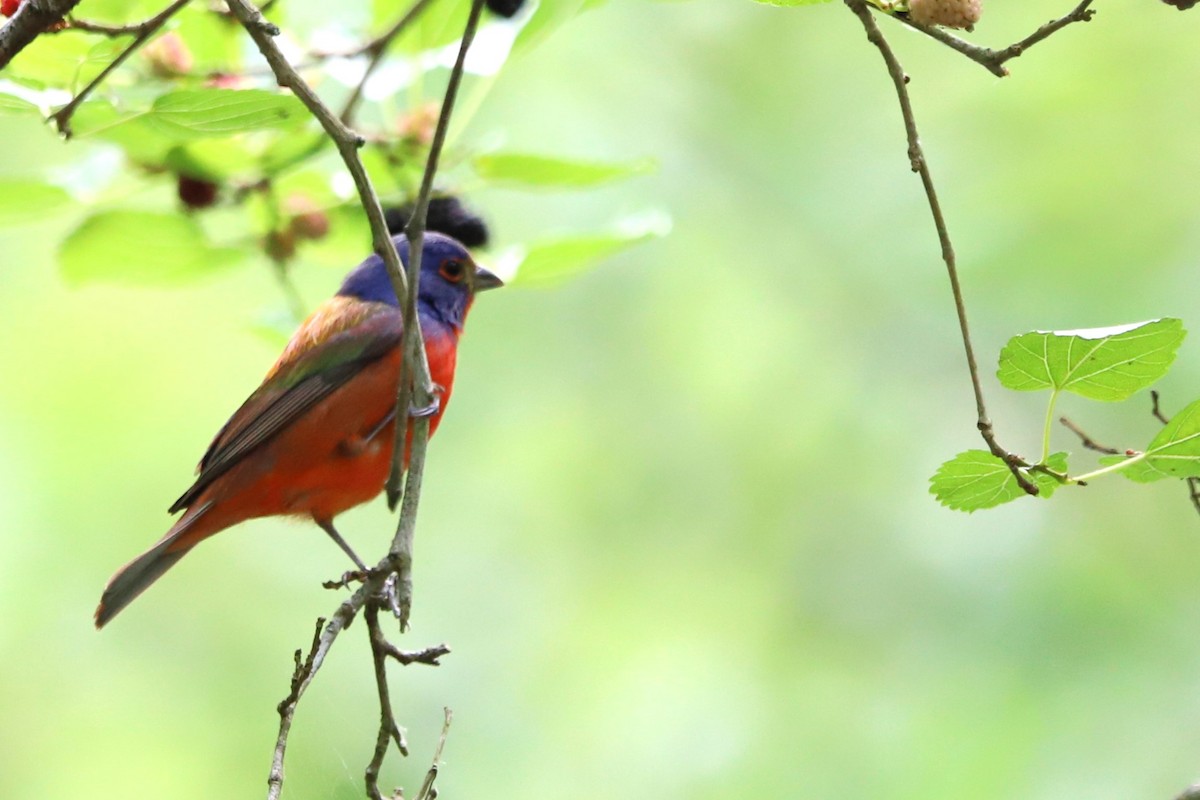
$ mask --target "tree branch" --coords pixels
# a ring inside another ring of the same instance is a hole
[[[410,247],[408,282],[412,289],[407,299],[406,326],[402,338],[403,363],[420,366],[410,382],[402,378],[397,396],[397,419],[405,418],[411,405],[423,410],[436,408],[435,388],[429,377],[416,309],[426,217],[434,179],[464,70],[466,55],[475,35],[485,0],[474,0],[465,28],[456,61],[452,69],[431,145],[421,186],[405,231]],[[412,438],[407,477],[404,483],[400,517],[389,551],[389,559],[397,575],[397,596],[401,631],[406,630],[412,599],[411,570],[414,532],[430,428],[429,417],[423,414],[411,426]],[[389,505],[393,510],[400,497],[400,484],[406,440],[405,426],[397,425],[392,467],[386,486]]]
[[[1000,446],[995,438],[993,425],[987,414],[978,368],[970,335],[966,310],[956,265],[956,258],[928,165],[919,141],[918,131],[907,88],[908,79],[901,65],[874,19],[865,0],[844,0],[845,4],[857,15],[870,41],[879,49],[894,84],[903,117],[908,143],[908,154],[912,170],[920,175],[939,240],[951,287],[977,409],[977,427],[990,452],[1006,464],[1023,490],[1028,494],[1037,495],[1040,490],[1021,472],[1020,467],[1029,467],[1028,463]]]
[[[365,85],[378,66],[391,43],[401,34],[424,12],[433,0],[416,0],[407,12],[389,29],[357,50],[346,55],[345,57],[354,57],[362,55],[370,56],[363,75],[352,91],[339,117],[344,124],[351,124],[354,113],[362,95]]]
[[[409,418],[409,398],[426,406],[434,397],[415,305],[428,200],[468,50],[479,22],[483,0],[474,1],[450,78],[415,212],[407,230],[410,256],[407,276],[389,235],[379,201],[357,151],[365,140],[335,116],[287,61],[273,40],[280,30],[264,18],[260,10],[246,0],[227,0],[231,12],[247,31],[270,66],[280,86],[288,87],[302,101],[333,141],[352,176],[371,228],[375,249],[386,264],[398,302],[404,311],[403,360],[406,373],[400,384],[396,429],[397,443],[393,467],[403,463],[407,425],[400,422]],[[380,736],[367,772],[368,791],[378,798],[377,776],[390,741],[405,749],[391,709],[384,662],[390,657],[405,663],[438,664],[437,659],[449,652],[443,645],[410,655],[387,643],[378,624],[378,610],[394,581],[395,602],[393,607],[405,630],[411,602],[412,539],[430,424],[426,415],[413,422],[413,439],[400,519],[388,553],[363,578],[363,583],[340,607],[315,640],[307,660],[297,663],[291,692],[280,707],[281,723],[268,784],[268,800],[277,800],[283,784],[283,759],[295,707],[322,664],[336,637],[365,606],[380,699]]]
[[[367,794],[372,800],[384,800],[378,786],[378,775],[389,746],[393,740],[402,756],[407,756],[409,752],[402,732],[395,720],[386,671],[387,650],[389,646],[380,628],[378,618],[379,598],[371,598],[364,611],[371,648],[380,709],[380,722],[374,752],[365,772],[365,782]]]
[[[1069,429],[1079,437],[1081,445],[1087,449],[1106,454],[1116,455],[1122,452],[1118,449],[1106,446],[1099,443],[1094,440],[1083,430],[1067,417],[1063,416],[1058,420],[1061,424]]]
[[[153,17],[135,26],[135,39],[67,104],[51,115],[50,119],[54,121],[59,132],[68,140],[71,136],[70,120],[78,107],[84,102],[94,89],[122,64],[164,25],[167,20],[187,4],[190,0],[177,0]]]
[[[19,6],[15,14],[0,29],[0,70],[4,69],[18,53],[31,43],[52,25],[62,19],[78,4],[79,0],[28,0]]]
[[[1005,77],[1010,74],[1003,64],[1020,56],[1032,46],[1073,23],[1090,21],[1096,12],[1089,7],[1094,0],[1082,0],[1079,5],[1063,16],[1045,24],[1023,39],[1000,50],[992,49],[973,44],[955,36],[936,26],[927,26],[914,21],[907,16],[892,13],[871,4],[872,9],[885,14],[947,46],[979,64],[998,77]]]

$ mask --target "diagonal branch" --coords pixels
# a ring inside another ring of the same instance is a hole
[[[416,21],[433,0],[416,0],[407,12],[389,29],[354,52],[346,55],[350,57],[369,54],[369,59],[361,78],[352,91],[339,116],[344,124],[351,124],[354,113],[361,98],[365,85],[380,63],[390,44],[412,24]]]
[[[1006,464],[1023,490],[1032,496],[1039,493],[1038,487],[1022,474],[1020,467],[1030,466],[1024,460],[1002,448],[995,438],[993,426],[987,412],[973,346],[953,248],[929,168],[920,143],[915,117],[907,89],[908,78],[886,39],[873,18],[866,0],[843,0],[858,17],[867,35],[868,40],[879,49],[895,87],[902,113],[908,142],[908,155],[912,170],[920,176],[933,218],[950,282],[977,410],[977,428],[992,453]]]
[[[450,119],[464,71],[466,56],[477,29],[485,0],[474,0],[465,28],[457,58],[450,75],[414,210],[405,230],[410,246],[408,282],[412,289],[407,299],[406,325],[401,345],[405,364],[424,365],[425,353],[420,334],[419,320],[415,310],[428,205],[441,151],[445,142]],[[406,630],[412,598],[411,571],[414,533],[430,428],[429,416],[422,415],[411,424],[411,453],[402,496],[400,492],[400,479],[406,442],[404,426],[397,425],[392,468],[386,486],[389,505],[393,508],[400,500],[401,514],[389,553],[389,560],[397,574],[398,604],[401,631]],[[397,414],[406,414],[410,405],[422,409],[434,408],[437,401],[427,367],[414,372],[411,382],[402,378],[398,389]]]
[[[55,123],[58,130],[68,140],[72,134],[70,125],[71,119],[76,110],[105,79],[122,64],[162,27],[168,19],[185,6],[190,0],[177,0],[154,17],[130,27],[135,39],[86,86],[67,103],[50,117]]]
[[[270,66],[280,86],[288,88],[300,99],[322,126],[335,145],[353,179],[369,223],[375,252],[383,259],[398,297],[403,300],[407,295],[407,283],[399,257],[388,233],[380,203],[357,151],[364,142],[363,137],[341,122],[290,64],[272,39],[280,33],[278,27],[266,20],[259,9],[247,0],[227,0],[230,10],[247,31]]]
[[[1032,46],[1071,24],[1090,21],[1096,12],[1089,7],[1094,0],[1083,0],[1076,7],[1066,14],[1041,26],[1027,37],[1000,50],[992,49],[973,44],[955,36],[936,26],[928,26],[914,21],[908,17],[890,13],[873,5],[871,7],[932,38],[976,62],[998,77],[1005,77],[1010,74],[1003,64],[1020,56]]]

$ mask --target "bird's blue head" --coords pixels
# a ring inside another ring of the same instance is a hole
[[[490,272],[476,265],[463,245],[451,237],[436,232],[427,232],[424,237],[418,299],[418,310],[424,323],[433,322],[448,325],[457,331],[462,329],[465,317],[476,292],[501,286],[502,282]],[[372,254],[346,277],[338,294],[366,301],[398,305],[393,287],[384,262],[377,254]],[[398,235],[391,239],[406,269],[409,262],[409,243],[404,235]]]

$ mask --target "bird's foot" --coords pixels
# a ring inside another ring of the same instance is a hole
[[[439,398],[435,395],[429,404],[419,407],[412,405],[409,408],[409,416],[413,418],[420,418],[432,416],[438,412],[441,402]]]
[[[339,579],[326,581],[322,583],[323,588],[334,590],[343,588],[347,588],[353,583],[360,583],[365,581],[368,576],[368,573],[358,569],[345,571]]]

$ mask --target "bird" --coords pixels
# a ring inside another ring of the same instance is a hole
[[[170,506],[169,513],[183,512],[159,542],[118,570],[105,587],[94,618],[99,630],[202,540],[248,519],[280,515],[313,519],[365,572],[365,566],[334,527],[333,520],[340,513],[375,498],[384,488],[394,450],[397,392],[402,366],[402,313],[383,259],[374,253],[348,274],[335,295],[323,303],[300,325],[261,384],[219,430],[200,462],[194,484]],[[430,436],[435,432],[452,393],[459,338],[476,293],[503,285],[496,275],[475,263],[465,247],[450,236],[428,231],[423,239],[417,309],[432,381],[437,389],[436,405],[419,413],[430,414]],[[410,243],[399,234],[391,240],[406,268]]]

